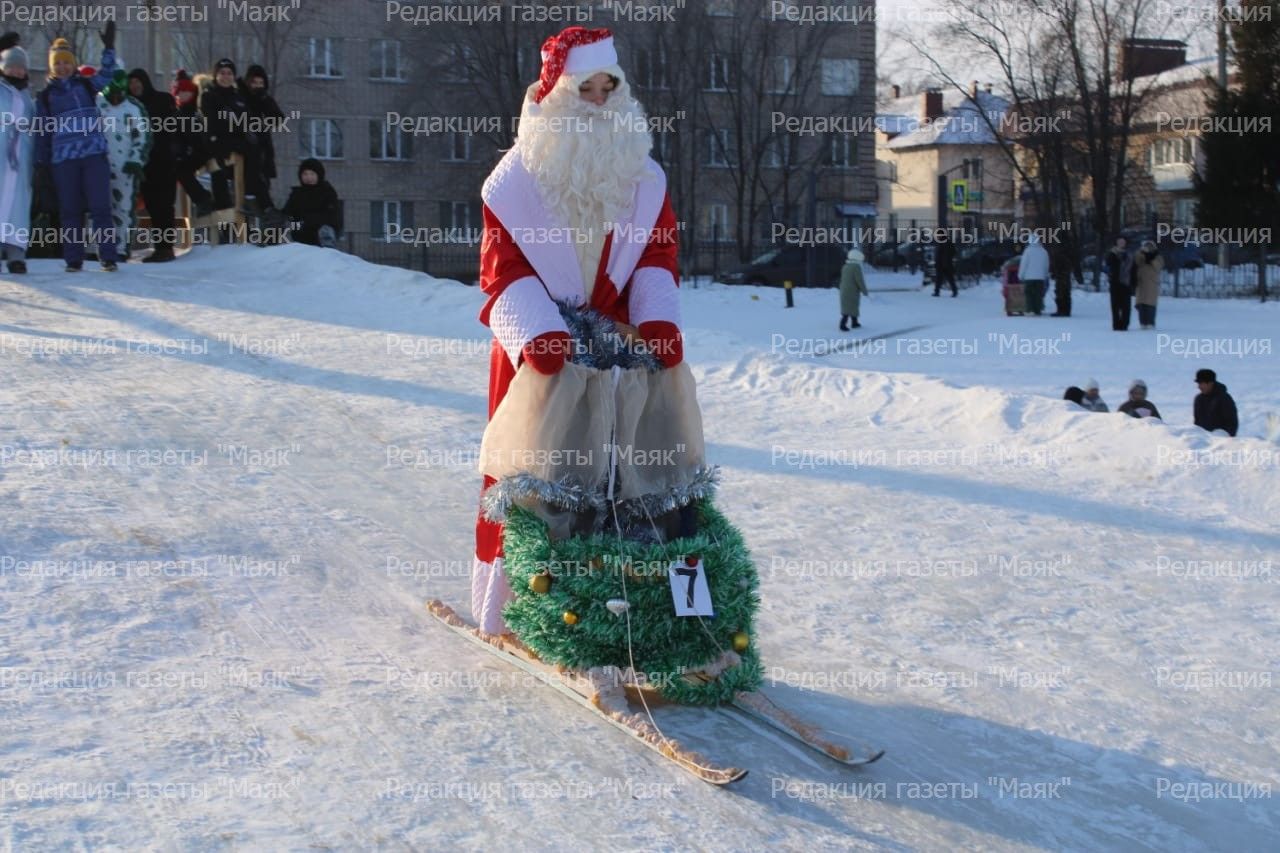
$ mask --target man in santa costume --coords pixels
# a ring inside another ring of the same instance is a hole
[[[488,299],[479,316],[494,334],[490,360],[489,415],[493,415],[518,369],[556,374],[570,355],[570,335],[557,303],[597,310],[640,338],[667,368],[683,360],[679,313],[676,224],[661,167],[648,156],[653,143],[644,111],[633,97],[608,30],[571,27],[543,42],[541,77],[526,91],[515,143],[488,177],[482,189],[484,234],[482,239],[480,285]],[[502,607],[513,597],[502,564],[502,526],[479,517],[472,581],[472,613],[481,631],[504,634]]]

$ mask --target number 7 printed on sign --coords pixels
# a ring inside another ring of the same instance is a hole
[[[691,556],[673,563],[668,567],[668,572],[675,612],[678,617],[695,616],[715,617],[704,566],[699,557]]]

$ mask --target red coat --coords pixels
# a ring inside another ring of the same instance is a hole
[[[482,192],[484,228],[481,247],[480,287],[488,297],[479,319],[493,330],[495,338],[491,350],[489,388],[490,417],[502,400],[518,366],[520,351],[528,341],[548,331],[568,331],[554,301],[578,305],[587,303],[577,251],[565,233],[558,240],[554,219],[542,202],[532,176],[524,168],[516,149],[510,150],[487,179]],[[667,320],[679,326],[677,223],[666,190],[666,178],[658,164],[650,160],[650,177],[639,184],[634,205],[606,237],[589,303],[590,307],[615,320],[633,325],[652,320]],[[486,563],[501,555],[501,526],[480,518],[477,527],[477,559]],[[485,489],[493,482],[486,477]]]

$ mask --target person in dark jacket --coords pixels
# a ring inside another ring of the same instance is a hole
[[[151,143],[142,178],[141,195],[151,221],[151,243],[154,249],[151,255],[144,259],[143,263],[166,262],[174,259],[173,245],[175,220],[174,216],[177,176],[175,157],[176,147],[174,124],[176,109],[172,95],[155,89],[147,72],[141,68],[135,68],[128,74],[128,86],[131,95],[142,104],[147,112]]]
[[[940,230],[935,250],[935,288],[932,296],[940,296],[941,287],[944,280],[949,283],[953,297],[959,296],[955,276],[955,245],[947,236],[945,232]]]
[[[335,189],[325,179],[325,171],[322,163],[313,157],[301,161],[298,171],[299,186],[293,188],[284,208],[285,215],[294,225],[290,237],[295,242],[337,249],[337,235],[341,228],[341,205]]]
[[[1150,417],[1161,419],[1160,413],[1154,403],[1147,400],[1148,387],[1142,379],[1134,379],[1130,385],[1127,400],[1118,407],[1117,411],[1138,419]]]
[[[49,83],[36,97],[37,112],[36,165],[50,175],[56,190],[62,230],[66,236],[61,244],[67,272],[82,270],[87,236],[81,224],[87,207],[97,237],[100,265],[104,271],[116,271],[118,256],[111,208],[110,171],[107,155],[108,143],[101,130],[101,119],[97,105],[97,93],[111,82],[115,66],[115,23],[109,20],[101,35],[103,50],[99,72],[92,78],[81,77],[77,72],[75,56],[67,39],[56,38],[49,50]]]
[[[1127,250],[1127,239],[1120,235],[1104,257],[1106,268],[1108,274],[1113,330],[1121,331],[1128,330],[1131,318],[1132,298],[1134,286],[1134,268],[1133,257]]]
[[[1207,431],[1224,430],[1231,436],[1236,436],[1238,429],[1238,415],[1236,406],[1225,385],[1217,381],[1215,371],[1208,369],[1199,369],[1194,377],[1200,393],[1194,398],[1194,423]]]
[[[255,172],[255,164],[250,164],[253,148],[249,134],[249,104],[237,83],[235,64],[225,57],[216,63],[213,74],[213,85],[199,96],[199,109],[206,121],[208,142],[213,156],[222,168],[212,174],[213,194],[216,208],[220,210],[234,207],[231,184],[234,176],[230,167],[232,155],[238,153],[245,159],[245,177]],[[247,181],[245,191],[249,192]]]
[[[259,210],[264,212],[275,210],[270,195],[270,181],[277,177],[272,129],[284,119],[284,114],[275,100],[269,92],[269,82],[265,69],[259,64],[250,65],[241,85],[243,93],[248,103],[250,116],[255,120],[255,128],[251,136],[256,144],[255,173],[246,177],[246,192],[254,194]]]
[[[210,158],[206,135],[207,129],[204,117],[199,113],[197,102],[199,89],[185,69],[178,69],[170,88],[174,106],[176,127],[173,137],[176,179],[193,203],[195,217],[208,216],[214,209],[212,194],[196,180],[195,174]]]

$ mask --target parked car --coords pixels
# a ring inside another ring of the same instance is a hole
[[[771,286],[782,286],[788,279],[796,286],[813,285],[823,287],[836,286],[848,251],[845,247],[833,243],[810,247],[806,246],[788,245],[773,248],[749,262],[721,275],[720,281],[727,284],[747,284]],[[807,273],[808,253],[811,249],[815,254],[815,267],[816,281],[809,282]]]
[[[984,238],[977,244],[959,245],[956,260],[956,273],[961,276],[994,275],[1006,261],[1018,253],[1018,244],[1010,241],[1003,241],[993,237]]]
[[[881,244],[870,256],[872,266],[886,268],[908,268],[913,272],[923,266],[925,262],[923,244],[911,241],[906,241],[896,244]]]

